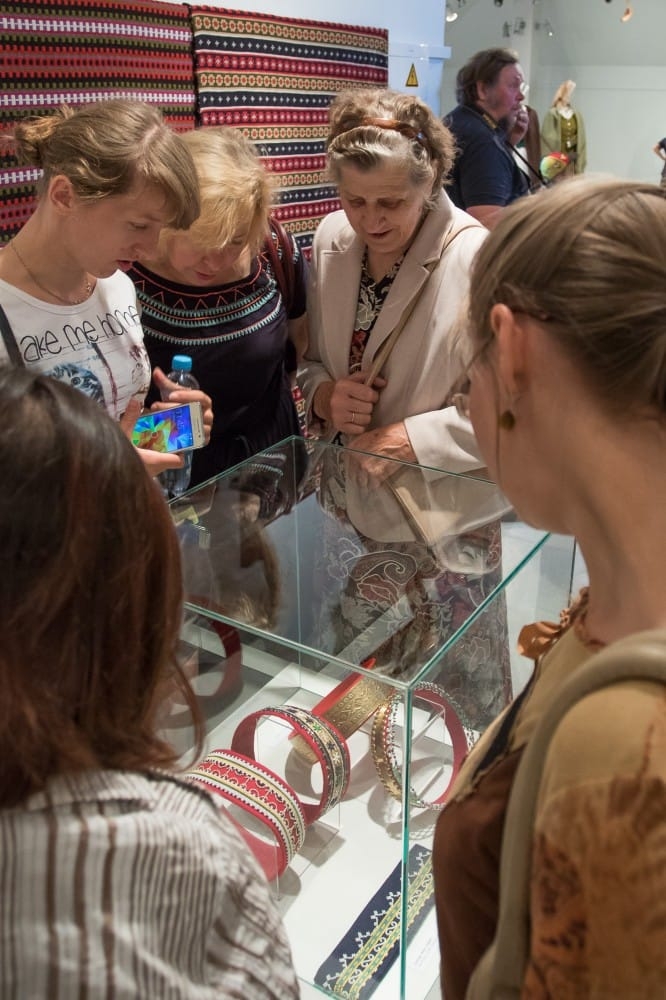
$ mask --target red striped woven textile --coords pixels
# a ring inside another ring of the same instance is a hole
[[[269,169],[279,175],[280,203],[275,215],[293,234],[306,254],[320,218],[340,207],[334,188],[326,183],[324,147],[329,101],[339,90],[351,87],[388,85],[388,31],[381,29],[291,18],[204,6],[191,7],[194,42],[198,114],[202,125],[230,125],[239,127],[257,144]]]
[[[194,65],[192,55],[192,35],[187,5],[156,0],[34,0],[30,2],[0,2],[0,73],[3,81],[0,96],[0,137],[17,118],[48,113],[63,102],[75,107],[83,103],[121,97],[144,100],[159,105],[174,128],[181,131],[195,126]],[[37,170],[19,169],[13,156],[5,154],[0,159],[0,240],[7,241],[28,218],[34,207],[33,185],[38,176]]]

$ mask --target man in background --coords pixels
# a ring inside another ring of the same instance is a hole
[[[454,202],[490,229],[498,221],[503,208],[529,192],[529,181],[516,162],[511,145],[521,140],[528,127],[528,114],[524,103],[525,79],[516,53],[508,49],[492,48],[478,52],[459,70],[456,80],[456,98],[459,105],[444,118],[445,122],[455,137],[458,151],[448,192]]]

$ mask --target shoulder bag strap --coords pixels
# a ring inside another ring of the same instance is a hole
[[[269,234],[266,243],[266,248],[285,307],[288,317],[293,307],[295,272],[291,241],[286,231],[276,219],[271,218],[269,222]]]
[[[364,381],[366,385],[371,385],[385,363],[411,315],[431,275],[442,259],[446,250],[461,232],[473,228],[482,228],[479,223],[464,223],[456,228],[452,225],[442,244],[439,257],[435,260],[426,265],[428,272],[426,280],[412,297],[406,306],[397,324],[383,343],[376,355]]]
[[[516,1000],[520,997],[529,949],[530,926],[529,913],[532,841],[541,776],[551,739],[561,720],[574,704],[590,693],[613,683],[629,680],[657,681],[666,684],[666,630],[658,629],[638,633],[618,641],[590,658],[566,682],[540,721],[524,752],[512,787],[502,839],[500,871],[500,901],[498,925],[494,941],[475,970],[466,994],[466,1000]]]
[[[0,304],[0,332],[11,364],[16,367],[23,367],[23,361],[13,332],[5,312]]]

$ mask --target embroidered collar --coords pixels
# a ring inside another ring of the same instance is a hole
[[[376,287],[383,286],[385,282],[392,283],[398,272],[406,254],[404,254],[394,263],[389,271],[381,278],[375,281],[369,272],[368,259],[368,252],[366,247],[363,255],[362,264],[361,280],[364,287],[368,287],[372,286]]]

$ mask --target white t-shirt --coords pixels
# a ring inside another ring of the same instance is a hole
[[[100,403],[114,419],[119,419],[133,396],[142,403],[150,384],[151,366],[143,341],[143,332],[133,283],[123,272],[117,271],[112,277],[97,280],[93,294],[82,304],[67,306],[45,303],[0,279],[0,298],[25,366],[73,385]],[[4,343],[0,339],[0,361],[8,361]]]

